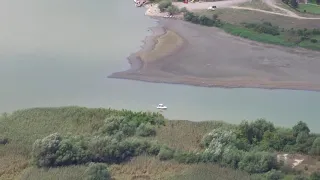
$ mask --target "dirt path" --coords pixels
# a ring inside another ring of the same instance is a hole
[[[277,6],[275,1],[273,0],[262,0],[263,2],[272,8],[281,10],[284,13],[280,13],[263,10],[254,8],[235,6],[239,4],[251,1],[249,0],[229,0],[225,1],[210,2],[194,3],[189,3],[187,4],[179,2],[175,2],[174,5],[178,6],[180,8],[184,7],[191,11],[196,10],[201,10],[206,9],[211,6],[216,6],[219,8],[226,8],[241,9],[246,10],[257,11],[270,14],[274,14],[277,15],[290,17],[300,19],[320,19],[320,17],[304,17],[300,16],[293,12],[287,9]]]

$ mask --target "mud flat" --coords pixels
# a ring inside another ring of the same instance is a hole
[[[118,78],[163,83],[183,84],[199,86],[214,87],[237,88],[241,87],[273,89],[284,89],[307,90],[320,91],[320,52],[312,51],[299,48],[289,48],[258,43],[229,35],[219,29],[210,27],[206,27],[193,24],[180,20],[159,18],[159,25],[151,29],[154,34],[146,38],[141,51],[133,54],[128,58],[132,68],[123,72],[112,73],[109,78]]]

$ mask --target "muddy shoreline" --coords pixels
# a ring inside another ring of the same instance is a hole
[[[320,53],[302,49],[294,49],[272,45],[268,45],[243,39],[229,35],[216,28],[210,28],[192,24],[181,20],[177,20],[161,18],[155,18],[158,22],[158,26],[150,28],[152,34],[146,37],[143,42],[142,49],[135,53],[131,54],[128,58],[131,68],[126,71],[113,73],[108,78],[128,79],[148,82],[159,83],[180,84],[205,87],[238,88],[286,89],[301,90],[320,91],[320,73],[316,72],[320,66],[320,62],[315,60],[320,58]],[[143,68],[144,62],[138,55],[139,53],[154,50],[158,38],[166,33],[166,29],[175,32],[185,40],[184,46],[167,56],[159,59],[153,63],[148,63],[148,68]],[[226,51],[225,48],[230,48],[230,51]],[[210,63],[210,68],[205,67]],[[217,56],[217,59],[210,57]],[[198,63],[194,63],[197,59]]]

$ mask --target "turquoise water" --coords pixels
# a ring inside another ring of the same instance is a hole
[[[252,120],[257,118],[264,117],[278,125],[285,126],[290,126],[301,120],[307,122],[312,130],[320,132],[319,119],[320,92],[282,90],[240,89],[205,88],[181,85],[157,84],[126,80],[108,79],[107,76],[116,71],[126,70],[129,66],[126,57],[139,49],[149,27],[157,23],[153,20],[144,16],[144,8],[135,8],[131,0],[104,1],[100,0],[93,1],[75,0],[57,0],[53,1],[45,0],[2,0],[0,4],[0,83],[0,112],[9,112],[17,109],[41,106],[58,106],[75,105],[93,107],[108,107],[120,109],[145,110],[156,111],[155,106],[159,103],[163,103],[170,108],[163,114],[170,119],[185,119],[197,121],[206,120],[223,120],[236,123],[244,119]]]

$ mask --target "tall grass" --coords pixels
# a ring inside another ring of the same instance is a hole
[[[84,173],[87,167],[84,165],[80,166],[72,166],[53,168],[45,169],[33,168],[27,169],[23,175],[21,176],[20,180],[53,180],[57,179],[62,180],[82,180],[84,175]]]

